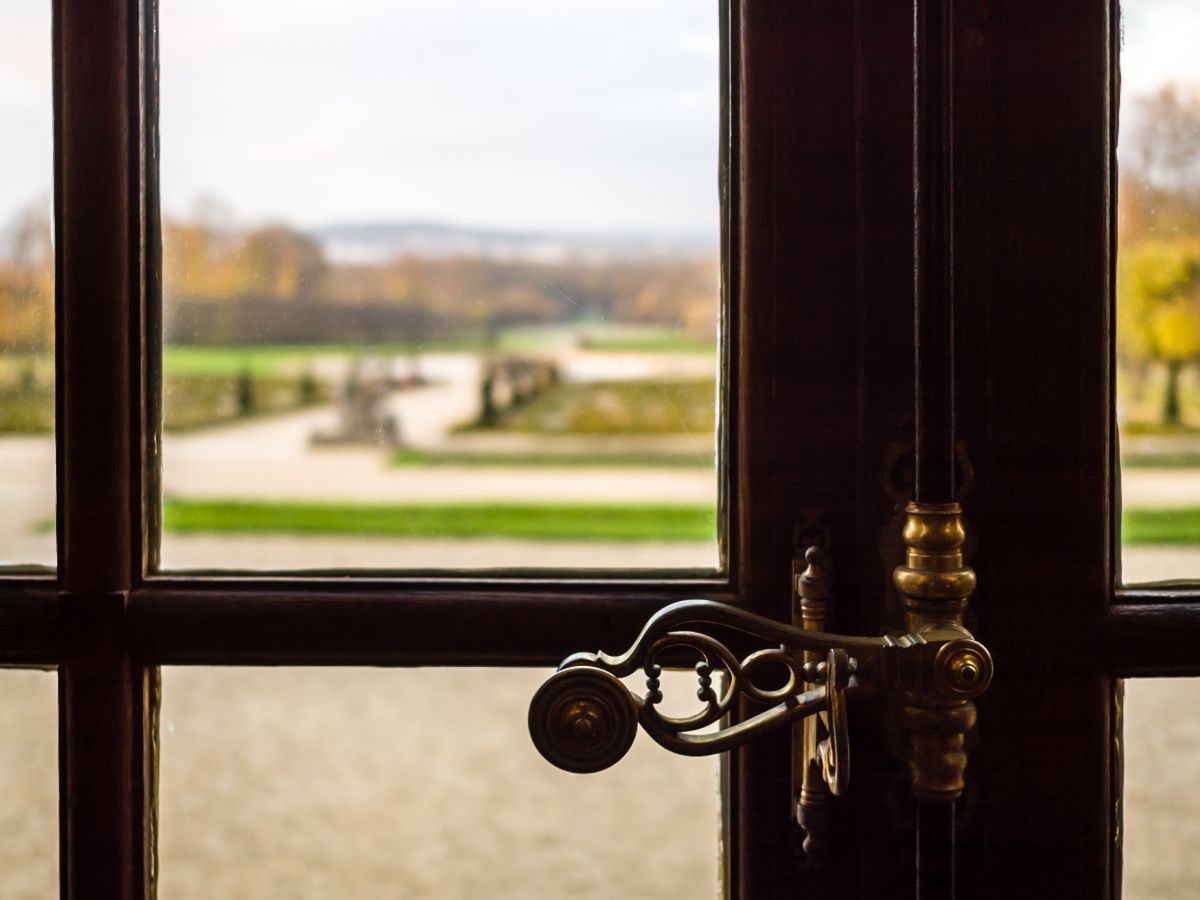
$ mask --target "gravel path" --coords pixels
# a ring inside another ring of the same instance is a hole
[[[1148,469],[1127,469],[1122,472],[1122,496],[1125,503],[1146,507],[1200,506],[1200,479],[1195,470],[1181,469]]]
[[[161,888],[163,900],[290,898],[394,898],[406,900],[603,900],[618,897],[677,900],[716,898],[719,812],[716,760],[672,757],[642,735],[621,765],[593,776],[568,776],[545,763],[531,746],[524,723],[528,699],[548,672],[524,670],[175,670],[164,674]]]

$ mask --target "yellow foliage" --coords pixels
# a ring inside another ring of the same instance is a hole
[[[1178,300],[1165,303],[1154,311],[1151,320],[1151,329],[1159,358],[1168,361],[1186,361],[1200,354],[1200,311],[1193,300]]]
[[[1200,355],[1200,242],[1189,238],[1170,241],[1148,240],[1120,248],[1117,283],[1117,327],[1118,349],[1125,356],[1181,361]]]

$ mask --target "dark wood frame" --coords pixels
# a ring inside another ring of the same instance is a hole
[[[726,152],[727,386],[727,577],[676,579],[154,577],[157,523],[158,283],[154,10],[136,0],[56,0],[54,10],[59,506],[57,575],[0,578],[0,662],[60,668],[62,892],[64,897],[150,897],[155,667],[164,664],[546,665],[577,649],[621,646],[652,611],[673,600],[699,594],[785,617],[793,534],[804,510],[822,510],[834,542],[838,630],[873,632],[885,616],[889,562],[879,556],[879,532],[894,510],[880,486],[891,447],[903,445],[911,394],[911,296],[910,13],[905,4],[730,2]],[[1117,10],[1112,0],[960,0],[956,219],[960,428],[978,475],[965,507],[980,533],[975,628],[996,654],[998,679],[979,705],[982,728],[965,809],[960,882],[966,897],[1115,896],[1119,893],[1119,768],[1115,750],[1116,677],[1200,674],[1200,592],[1180,587],[1116,590],[1114,450],[1109,343],[1111,307]],[[783,896],[896,897],[911,877],[911,833],[879,709],[868,705],[854,712],[856,782],[838,809],[834,854],[822,870],[804,870],[791,852],[786,738],[757,743],[730,756],[730,893],[744,900]]]

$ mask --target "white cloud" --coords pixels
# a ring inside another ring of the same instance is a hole
[[[354,0],[331,11],[327,4],[273,0],[163,0],[161,8],[163,195],[168,206],[185,210],[197,193],[219,193],[250,217],[289,217],[306,223],[363,218],[436,218],[499,226],[716,230],[717,78],[717,4],[692,0],[607,0],[603,3],[565,0]]]

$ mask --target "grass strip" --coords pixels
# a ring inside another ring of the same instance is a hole
[[[1158,422],[1136,421],[1126,421],[1121,424],[1120,430],[1123,435],[1140,436],[1145,435],[1152,436],[1192,436],[1200,434],[1200,427],[1189,424],[1163,424]]]
[[[1200,469],[1200,454],[1194,453],[1170,453],[1148,454],[1133,454],[1123,455],[1121,459],[1121,467],[1126,468],[1177,469]]]
[[[408,356],[438,352],[478,352],[481,345],[480,338],[419,343],[391,343],[360,345],[340,343],[283,345],[248,344],[244,345],[170,345],[163,349],[163,368],[166,375],[199,375],[231,377],[247,371],[256,376],[294,373],[311,366],[318,360],[336,357],[347,359],[363,356]]]
[[[497,537],[543,540],[586,540],[624,542],[657,541],[710,541],[716,538],[716,511],[709,505],[561,504],[449,504],[391,505],[220,500],[191,500],[167,499],[164,503],[164,527],[169,531],[184,532],[474,538]]]
[[[620,452],[616,453],[526,452],[521,453],[453,451],[447,452],[430,452],[418,450],[401,450],[392,457],[392,465],[400,467],[512,467],[516,468],[549,467],[581,468],[594,467],[693,468],[715,469],[715,456],[691,453]]]
[[[1128,508],[1123,511],[1122,528],[1122,542],[1131,545],[1200,545],[1200,507],[1182,507],[1178,508]]]

